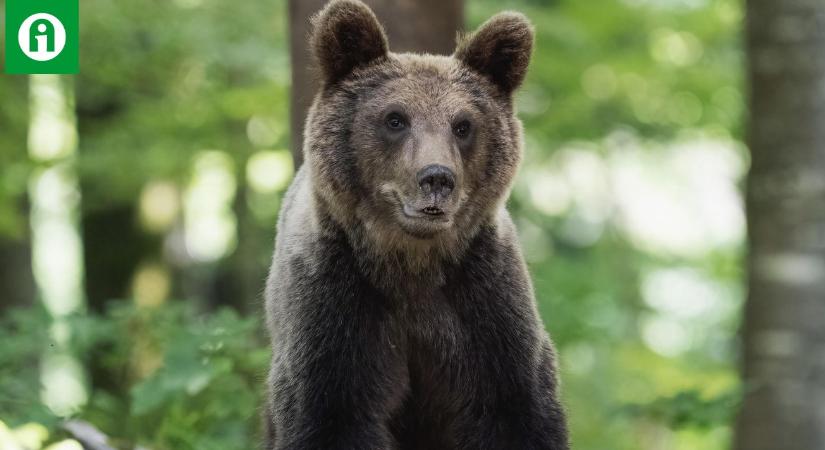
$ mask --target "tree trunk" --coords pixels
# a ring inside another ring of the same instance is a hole
[[[451,54],[454,49],[457,32],[463,28],[463,0],[366,0],[384,26],[388,36],[391,50],[395,52],[423,52],[437,54]],[[291,133],[292,151],[296,169],[302,162],[303,128],[308,108],[311,104],[318,87],[318,82],[313,70],[314,63],[308,44],[310,29],[309,18],[323,7],[329,0],[290,0],[289,5],[290,33],[290,46],[292,70],[291,109]]]
[[[0,275],[0,286],[3,286],[3,292],[0,296],[0,315],[13,307],[26,306],[31,305],[35,298],[35,288],[32,273],[30,244],[27,239],[22,238],[18,240],[0,236]]]
[[[748,139],[752,154],[752,166],[748,181],[747,200],[749,239],[749,294],[745,307],[744,338],[744,363],[745,399],[737,424],[736,450],[809,450],[825,448],[825,53],[825,3],[821,0],[747,0],[747,39],[750,85],[750,123]]]
[[[27,145],[31,161],[39,165],[29,178],[29,192],[32,266],[39,298],[50,318],[49,330],[65,330],[59,333],[52,332],[48,347],[44,341],[40,366],[42,387],[40,400],[59,416],[72,416],[88,399],[85,371],[71,344],[72,334],[76,332],[71,317],[85,312],[85,294],[83,289],[84,267],[78,221],[81,197],[78,193],[78,186],[76,170],[77,126],[74,104],[74,81],[68,76],[42,74],[29,76],[29,131]],[[69,390],[66,386],[77,386]]]
[[[104,312],[109,300],[129,298],[132,278],[139,264],[147,258],[147,254],[160,253],[160,240],[142,233],[136,222],[134,207],[130,204],[108,205],[104,208],[83,211],[82,231],[84,246],[84,259],[86,270],[85,289],[90,310],[100,313]],[[101,192],[105,187],[91,185],[81,180],[81,192]]]

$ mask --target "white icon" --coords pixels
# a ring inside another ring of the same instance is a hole
[[[30,16],[24,20],[19,29],[18,34],[18,42],[21,49],[26,56],[37,61],[48,61],[53,59],[59,55],[65,46],[66,40],[66,32],[64,26],[57,18],[50,14],[44,13],[38,13]]]

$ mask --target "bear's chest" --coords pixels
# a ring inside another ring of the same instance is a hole
[[[461,385],[466,384],[466,377],[477,370],[476,357],[477,349],[474,348],[472,324],[467,322],[467,318],[455,303],[455,299],[449,298],[441,291],[437,290],[418,297],[409,304],[404,318],[407,349],[407,359],[411,394],[423,403],[442,408],[448,404],[460,401],[459,397],[469,394],[461,389]]]
[[[408,300],[402,316],[409,383],[406,399],[395,414],[390,426],[402,449],[431,449],[455,447],[454,427],[456,418],[462,416],[461,411],[479,395],[475,390],[479,379],[486,377],[481,355],[485,351],[477,347],[477,340],[473,333],[473,324],[468,322],[467,314],[456,303],[456,298],[449,297],[441,291],[433,291]]]

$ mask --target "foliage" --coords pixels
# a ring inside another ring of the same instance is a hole
[[[38,308],[34,308],[27,310],[14,310],[0,320],[0,356],[0,418],[4,420],[14,419],[18,423],[33,421],[53,425],[54,419],[45,406],[40,403],[39,398],[40,389],[38,361],[42,351],[48,350],[47,341],[49,319],[45,312]]]
[[[232,310],[224,309],[211,314],[199,314],[184,303],[176,303],[159,309],[143,310],[122,303],[114,305],[105,315],[75,316],[69,320],[75,335],[69,344],[70,350],[88,360],[98,358],[103,369],[97,376],[109,378],[93,389],[89,405],[77,414],[110,436],[119,448],[131,448],[135,443],[154,449],[243,449],[255,447],[259,420],[258,414],[269,354],[260,338],[258,324],[254,318],[242,318]],[[56,429],[60,421],[48,412],[37,399],[40,387],[34,362],[50,345],[47,316],[39,310],[20,310],[10,315],[3,325],[3,338],[17,345],[4,345],[0,361],[5,372],[0,378],[2,392],[15,394],[0,401],[0,414],[12,426],[34,421]]]
[[[646,404],[631,405],[627,406],[627,413],[664,422],[675,428],[695,427],[706,428],[714,427],[731,421],[741,399],[741,394],[738,389],[732,389],[713,398],[705,399],[698,390],[686,390],[669,397],[660,397]]]

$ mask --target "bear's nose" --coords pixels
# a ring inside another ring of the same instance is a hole
[[[417,176],[417,180],[420,188],[424,194],[432,194],[439,195],[444,197],[448,196],[455,186],[455,175],[450,169],[442,165],[433,164],[425,167],[418,172]]]

